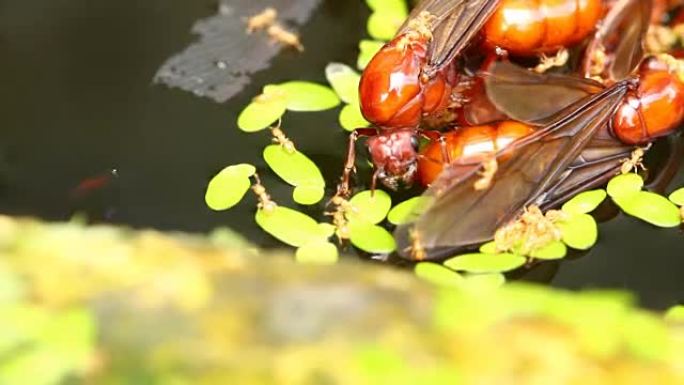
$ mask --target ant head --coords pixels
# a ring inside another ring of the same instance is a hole
[[[386,129],[376,136],[369,139],[367,143],[368,150],[372,161],[376,169],[376,177],[387,187],[393,190],[397,190],[401,187],[410,187],[413,183],[415,179],[417,171],[417,155],[419,144],[418,138],[414,129],[392,130]]]

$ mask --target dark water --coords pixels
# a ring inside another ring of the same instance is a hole
[[[324,82],[323,68],[329,61],[355,62],[357,42],[363,37],[367,10],[360,0],[326,0],[302,31],[306,54],[282,53],[268,70],[258,73],[249,87],[222,106],[186,93],[150,84],[160,63],[195,39],[188,32],[194,20],[213,14],[216,4],[209,0],[180,1],[148,0],[7,0],[0,2],[0,208],[1,212],[63,221],[79,211],[96,221],[103,221],[170,230],[204,231],[227,224],[264,246],[276,244],[253,224],[253,201],[249,200],[230,212],[212,213],[203,203],[204,188],[212,175],[226,165],[245,161],[261,165],[260,149],[268,140],[266,134],[244,135],[235,128],[236,114],[265,83],[296,79]],[[626,288],[637,292],[647,305],[662,308],[684,300],[684,235],[678,229],[660,230],[621,215],[600,225],[600,243],[589,252],[558,264],[545,263],[527,275],[563,287],[599,287]],[[335,128],[337,110],[313,114],[288,114],[285,128],[301,149],[322,166],[331,185],[342,163],[345,133]],[[103,188],[84,196],[72,191],[83,179],[104,175],[116,168],[119,177]],[[264,183],[287,206],[290,189],[267,174]],[[671,186],[684,186],[684,174],[680,170]]]

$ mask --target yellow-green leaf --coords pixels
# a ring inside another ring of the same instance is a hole
[[[333,264],[338,261],[339,255],[337,247],[333,244],[325,240],[314,240],[298,248],[295,254],[296,261],[300,263],[315,264]]]
[[[372,38],[378,40],[389,40],[393,38],[399,28],[403,24],[406,19],[406,15],[404,13],[391,11],[375,11],[369,17],[367,23],[367,31]]]
[[[429,200],[425,197],[419,196],[417,197],[411,198],[399,204],[392,208],[387,217],[389,222],[395,225],[399,225],[409,223],[415,220],[427,207]]]
[[[559,241],[555,241],[546,246],[542,248],[538,249],[532,251],[529,256],[536,259],[545,260],[554,260],[561,259],[565,257],[567,253],[567,249],[564,243]]]
[[[682,219],[678,207],[663,196],[650,192],[644,191],[640,191],[635,194],[613,198],[616,204],[626,213],[656,226],[667,228],[680,226]]]
[[[350,221],[360,220],[372,224],[377,224],[383,221],[386,217],[391,207],[391,197],[385,192],[381,190],[376,190],[372,192],[369,190],[365,190],[354,195],[349,202],[354,207],[354,211],[347,214],[347,219]]]
[[[208,185],[205,195],[205,201],[208,207],[217,211],[228,209],[239,203],[249,189],[251,185],[249,178],[257,171],[254,166],[247,164],[239,164],[237,165],[229,166],[225,168],[212,178]]]
[[[667,310],[664,316],[667,321],[669,322],[684,323],[684,305],[676,305]]]
[[[278,206],[271,210],[258,210],[255,216],[256,223],[265,231],[277,239],[286,244],[296,247],[300,247],[313,241],[322,239],[323,231],[317,222],[307,215],[283,206]]]
[[[684,188],[681,188],[677,190],[670,194],[669,199],[674,203],[680,206],[684,206]]]
[[[464,271],[472,273],[499,273],[514,270],[525,264],[526,258],[516,255],[507,253],[493,254],[474,253],[457,256],[444,262],[446,266],[454,270],[460,271]]]
[[[420,262],[414,266],[414,273],[420,278],[429,282],[440,286],[455,287],[459,286],[463,282],[463,277],[458,273],[439,264],[427,262]]]
[[[362,70],[364,69],[375,55],[386,43],[382,41],[366,40],[362,40],[359,44],[359,48],[360,52],[357,61],[357,67]]]
[[[387,254],[393,252],[396,248],[394,237],[387,230],[382,227],[361,221],[353,221],[349,223],[350,239],[351,243],[356,247],[366,252],[376,254]]]
[[[376,11],[382,12],[384,11],[389,12],[402,13],[406,15],[408,11],[407,6],[406,0],[366,0],[366,3],[371,10]]]
[[[353,68],[341,63],[331,63],[327,65],[325,72],[327,80],[331,85],[333,89],[341,100],[346,103],[358,105],[359,101],[359,91],[358,91],[360,76]]]
[[[644,185],[643,179],[640,175],[633,173],[629,173],[616,176],[609,181],[607,188],[607,194],[613,198],[625,197],[641,191]]]
[[[319,111],[333,108],[339,104],[340,100],[331,88],[315,83],[300,81],[292,81],[280,84],[279,83],[278,88],[285,91],[287,99],[287,109],[293,111]]]
[[[344,106],[341,110],[339,116],[339,123],[345,130],[349,131],[353,131],[358,128],[361,128],[369,126],[369,122],[364,118],[361,112],[358,104],[350,104]]]
[[[597,190],[587,191],[579,194],[571,199],[562,206],[562,211],[569,214],[586,214],[591,212],[597,208],[605,199],[607,195],[606,191],[602,189]]]
[[[311,205],[315,204],[319,202],[323,199],[325,193],[325,189],[320,185],[315,184],[311,185],[306,184],[304,185],[300,185],[295,187],[293,191],[293,199],[296,203],[304,205]]]
[[[559,222],[558,225],[562,234],[562,241],[568,246],[574,249],[582,250],[586,250],[592,247],[596,242],[598,238],[598,228],[596,222],[593,217],[587,214],[570,215],[566,220]]]
[[[277,144],[273,144],[266,147],[263,152],[263,158],[272,170],[287,183],[293,186],[318,186],[323,187],[325,184],[322,174],[316,164],[305,155],[299,151],[289,152],[282,146]]]
[[[237,124],[242,131],[249,132],[256,132],[267,128],[280,119],[285,112],[288,104],[288,100],[285,91],[274,85],[264,87],[263,93],[252,100],[252,102],[246,107],[242,111],[238,117]]]

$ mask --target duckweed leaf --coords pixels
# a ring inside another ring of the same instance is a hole
[[[359,95],[358,91],[360,76],[353,68],[341,63],[331,63],[327,65],[325,72],[327,80],[342,101],[351,104],[359,104]]]
[[[371,10],[378,12],[391,12],[407,14],[407,5],[405,0],[366,0],[366,3]]]
[[[250,104],[246,107],[242,111],[238,117],[237,124],[240,129],[245,132],[256,132],[267,128],[283,116],[286,110],[288,103],[288,99],[284,90],[275,85],[265,86],[262,94],[254,98]]]
[[[336,230],[335,226],[329,223],[320,223],[318,224],[320,231],[321,237],[326,239],[330,237],[334,234]]]
[[[544,247],[536,250],[532,251],[529,256],[536,259],[545,260],[554,260],[561,259],[565,257],[567,253],[567,248],[564,243],[559,241],[555,241]]]
[[[350,239],[351,243],[356,247],[366,252],[376,254],[385,254],[393,252],[396,248],[395,240],[392,235],[387,230],[382,227],[361,221],[353,221],[349,223]]]
[[[314,240],[300,247],[296,250],[295,257],[296,261],[300,263],[315,264],[324,264],[322,265],[334,264],[338,261],[339,255],[337,247],[333,244],[325,240]]]
[[[316,221],[307,215],[295,210],[281,206],[277,206],[272,210],[258,210],[255,216],[256,223],[265,231],[282,242],[291,246],[300,247],[315,240],[322,240],[322,229]]]
[[[670,193],[669,199],[674,203],[680,206],[684,206],[684,188],[680,188],[672,193],[671,195]]]
[[[586,214],[595,210],[605,199],[607,195],[606,191],[602,189],[597,190],[587,191],[579,194],[567,202],[562,207],[562,211],[569,214]]]
[[[682,222],[678,207],[663,196],[650,192],[644,191],[640,191],[635,194],[614,198],[615,203],[626,213],[656,226],[666,228],[679,226]]]
[[[499,273],[514,270],[523,265],[527,261],[524,257],[508,253],[496,254],[473,253],[459,256],[452,258],[444,262],[446,266],[454,270],[460,271],[464,271],[472,273]]]
[[[418,218],[418,217],[423,210],[428,207],[427,200],[425,197],[420,196],[412,198],[400,203],[393,208],[392,208],[387,217],[389,222],[395,225],[399,225],[411,222]]]
[[[617,198],[627,196],[639,192],[643,188],[644,184],[643,178],[639,175],[634,173],[625,174],[619,175],[611,179],[607,186],[607,192],[610,197]]]
[[[406,14],[404,13],[392,11],[376,11],[369,16],[367,23],[367,31],[372,38],[379,40],[388,40],[392,39],[399,28],[402,25],[406,18]]]
[[[587,214],[578,214],[576,215],[572,215],[567,219],[558,223],[562,236],[562,241],[568,246],[574,249],[581,250],[586,250],[592,247],[596,242],[598,238],[598,228],[596,222],[593,217]]]
[[[670,322],[684,323],[684,305],[676,305],[678,306],[674,306],[667,310],[664,316],[667,321]]]
[[[277,86],[286,92],[287,98],[287,109],[293,111],[320,111],[330,109],[338,105],[340,100],[331,88],[315,83],[300,81],[290,81]]]
[[[357,67],[362,70],[364,69],[375,55],[386,43],[382,41],[368,40],[362,40],[359,44],[359,48],[360,52],[357,61]]]
[[[350,221],[360,220],[372,224],[377,224],[383,221],[386,217],[391,207],[391,197],[385,192],[381,190],[376,190],[372,193],[369,189],[355,194],[350,200],[351,205],[355,208],[354,212],[348,213],[346,218]]]
[[[237,165],[229,166],[225,168],[212,178],[208,185],[205,195],[205,202],[210,209],[218,211],[229,209],[239,203],[249,189],[251,185],[249,178],[256,172],[255,166],[248,164],[239,164]]]
[[[325,190],[322,186],[314,184],[312,185],[307,184],[305,185],[300,185],[295,187],[293,191],[293,199],[296,203],[304,205],[311,205],[315,204],[319,202],[324,198]]]
[[[318,186],[322,188],[325,184],[324,180],[320,171],[314,162],[302,153],[296,150],[290,154],[283,146],[277,144],[273,144],[266,147],[263,152],[263,158],[269,166],[279,177],[292,186]]]
[[[479,249],[480,254],[481,253],[488,254],[497,254],[498,252],[495,241],[491,241],[482,245]]]
[[[491,273],[487,274],[469,274],[465,276],[465,284],[470,287],[485,288],[496,288],[501,286],[505,284],[506,280],[505,276],[500,273]]]
[[[361,112],[358,104],[350,104],[344,106],[340,112],[339,117],[339,123],[345,130],[349,131],[353,131],[358,128],[363,127],[369,126],[369,122],[364,118]]]
[[[456,287],[463,283],[463,278],[460,274],[439,264],[427,262],[420,262],[414,266],[414,271],[415,275],[424,280],[439,286]]]

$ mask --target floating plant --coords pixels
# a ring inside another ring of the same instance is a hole
[[[359,103],[358,88],[360,79],[360,75],[350,67],[344,64],[338,63],[330,63],[326,68],[326,78],[342,101],[348,104],[343,107],[339,115],[339,123],[346,130],[351,131],[360,127],[365,127],[369,125],[361,113]]]
[[[325,182],[319,169],[313,161],[300,152],[293,149],[289,151],[286,147],[278,144],[273,144],[266,147],[263,151],[263,158],[272,170],[282,179],[287,183],[295,187],[293,197],[297,203],[310,205],[318,202],[323,198],[324,194]]]
[[[245,164],[241,164],[226,167],[216,175],[212,179],[209,183],[205,196],[205,201],[208,207],[217,211],[226,210],[234,206],[240,202],[249,189],[251,185],[249,178],[255,174],[256,169],[253,165]]]
[[[382,41],[368,40],[362,40],[359,44],[359,49],[360,53],[357,59],[357,67],[361,70],[365,69],[368,64],[376,53],[384,46],[386,42]]]
[[[679,210],[670,200],[658,194],[642,190],[644,183],[643,179],[639,174],[629,173],[613,178],[609,183],[607,189],[608,193],[616,204],[626,213],[656,226],[668,228],[679,226],[682,220]]]
[[[396,32],[406,19],[408,15],[407,3],[403,0],[366,0],[366,2],[373,12],[370,16],[367,22],[367,30],[370,36],[378,40],[389,40],[393,38]]]

